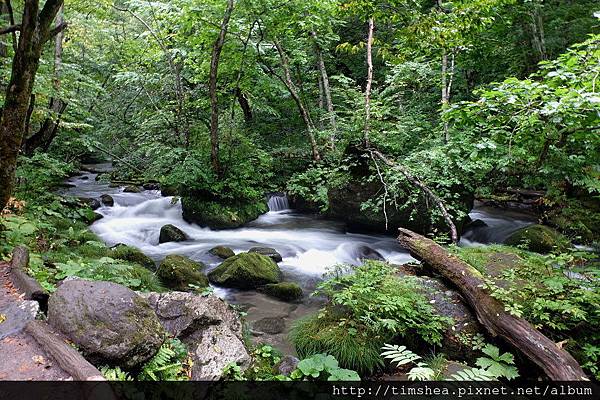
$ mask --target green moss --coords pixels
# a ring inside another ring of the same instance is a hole
[[[571,247],[570,242],[567,238],[555,230],[547,226],[541,225],[532,225],[520,229],[513,233],[505,240],[505,244],[513,246],[524,246],[529,250],[542,254],[549,253],[554,251],[559,252],[564,251]]]
[[[268,211],[267,205],[263,202],[235,204],[223,204],[213,201],[201,200],[191,197],[183,197],[182,201],[183,217],[188,221],[196,223],[203,226],[207,226],[213,229],[229,229],[239,227],[257,218],[262,214]]]
[[[209,253],[222,259],[226,259],[234,256],[235,254],[231,248],[223,246],[217,246],[209,250]]]
[[[209,284],[206,276],[201,271],[206,267],[201,263],[195,262],[186,257],[178,255],[168,255],[161,263],[157,271],[157,275],[166,286],[175,290],[184,291],[191,291],[196,288],[204,288]]]
[[[283,283],[269,284],[265,285],[262,289],[263,292],[268,295],[277,298],[287,301],[293,301],[302,298],[303,294],[302,288],[298,284],[289,282],[281,282]]]
[[[268,257],[255,253],[241,253],[224,261],[224,262],[208,274],[211,281],[222,286],[233,287],[244,289],[252,289],[267,284],[279,282],[281,273],[280,269],[274,261]]]
[[[569,200],[564,207],[561,207],[550,211],[546,217],[546,222],[560,231],[577,241],[585,244],[600,243],[600,205],[596,202],[589,201],[585,203],[581,201]]]
[[[111,256],[116,259],[126,260],[131,262],[136,263],[144,267],[154,271],[156,270],[156,263],[151,258],[146,255],[140,250],[134,247],[129,246],[125,245],[117,245],[112,251]]]
[[[342,320],[328,311],[323,314],[316,314],[301,319],[295,322],[290,333],[289,338],[300,358],[306,358],[314,354],[325,353],[334,356],[338,361],[341,367],[355,370],[361,373],[371,373],[382,365],[380,354],[382,345],[390,340],[392,336],[383,336],[376,333],[361,324],[354,324],[350,325],[348,320]]]

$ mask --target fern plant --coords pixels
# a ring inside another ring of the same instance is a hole
[[[119,367],[111,367],[105,366],[100,368],[100,371],[106,380],[111,381],[133,381],[133,379],[128,373],[124,371]]]
[[[517,369],[514,365],[514,356],[510,353],[500,353],[499,348],[491,344],[487,344],[480,349],[488,357],[479,357],[476,361],[477,367],[473,367],[461,370],[452,375],[449,380],[464,381],[490,381],[502,378],[510,380],[519,376]],[[436,373],[434,369],[426,363],[418,361],[422,358],[404,346],[398,345],[385,344],[382,348],[381,356],[388,359],[398,367],[414,363],[415,367],[408,371],[407,375],[410,380],[431,380],[436,377]]]
[[[391,363],[396,363],[397,368],[398,367],[409,364],[421,359],[421,357],[404,346],[397,345],[385,344],[382,348],[383,352],[381,354],[382,357],[389,359]],[[407,373],[409,380],[431,380],[435,375],[435,371],[423,362],[417,362],[415,367],[414,367]]]
[[[138,380],[143,381],[174,381],[189,380],[185,370],[185,360],[187,356],[187,350],[183,344],[177,339],[168,339],[161,347],[155,356],[143,366],[142,370],[138,376]]]

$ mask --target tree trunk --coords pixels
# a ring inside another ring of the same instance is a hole
[[[240,89],[241,88],[236,88],[235,93],[237,99],[241,109],[242,109],[244,117],[244,121],[247,123],[251,122],[253,118],[251,107],[246,96]]]
[[[336,121],[328,76],[321,48],[317,42],[317,36],[316,32],[312,31],[311,34],[315,42],[315,51],[317,59],[317,64],[320,75],[320,87],[324,96],[328,114],[329,114],[330,125],[332,130],[332,134],[330,138],[332,148],[335,148],[336,134],[337,128]]]
[[[532,43],[535,50],[538,56],[538,61],[547,60],[547,55],[546,50],[544,29],[542,16],[540,3],[536,1],[532,4],[533,9],[530,14],[531,21],[532,37]]]
[[[218,68],[220,56],[227,31],[230,18],[233,11],[234,4],[234,0],[228,0],[227,6],[225,12],[220,28],[219,34],[213,46],[210,65],[209,88],[209,94],[211,106],[210,131],[211,145],[211,161],[213,170],[217,175],[221,175],[221,167],[219,157],[219,117],[217,93],[217,86]]]
[[[476,269],[449,253],[433,241],[406,229],[401,228],[398,240],[402,246],[408,249],[415,258],[422,260],[445,279],[456,286],[470,307],[475,311],[478,321],[494,336],[500,336],[542,369],[551,380],[564,381],[579,381],[587,379],[585,374],[575,359],[567,352],[559,347],[552,341],[537,330],[526,320],[514,316],[505,311],[503,304],[490,296],[484,288],[484,278]]]
[[[320,161],[320,155],[314,134],[314,127],[307,110],[297,92],[296,87],[292,80],[290,70],[288,58],[283,48],[277,39],[274,42],[279,55],[284,73],[284,78],[280,78],[285,85],[297,106],[300,114],[307,127],[307,132],[311,147],[313,158],[316,161]]]
[[[67,107],[67,103],[60,99],[59,93],[61,82],[60,78],[61,74],[64,32],[60,31],[54,38],[55,44],[53,80],[53,85],[54,95],[50,98],[49,105],[49,115],[44,121],[38,131],[24,141],[23,148],[24,153],[30,155],[39,147],[45,151],[49,148],[57,133],[63,114]],[[61,26],[64,22],[64,6],[59,9],[56,19],[56,26]],[[24,133],[28,135],[28,128]]]
[[[370,117],[370,100],[372,84],[373,74],[372,49],[374,28],[374,19],[371,17],[368,22],[368,36],[366,48],[367,48],[367,80],[365,94],[365,115],[364,138],[365,145],[368,147],[369,143]]]
[[[453,83],[455,67],[455,55],[453,52],[450,57],[450,65],[448,59],[448,54],[446,50],[443,50],[442,57],[442,70],[441,74],[442,86],[442,91],[441,95],[442,103],[442,112],[446,111],[450,104],[451,91]],[[449,140],[449,127],[447,122],[444,122],[444,140],[447,144]]]
[[[47,0],[42,10],[39,12],[39,2],[35,0],[26,0],[24,5],[17,50],[13,58],[10,81],[6,91],[4,105],[0,119],[0,209],[4,207],[13,191],[17,159],[25,132],[26,119],[36,73],[39,65],[39,61],[44,43],[64,28],[64,23],[60,28],[50,29],[51,25],[63,2],[62,0]]]

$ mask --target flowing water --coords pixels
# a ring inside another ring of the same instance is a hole
[[[91,229],[106,243],[111,246],[120,243],[135,246],[158,262],[170,254],[179,254],[206,264],[209,271],[217,266],[221,260],[209,254],[208,250],[217,245],[229,246],[236,253],[244,252],[255,246],[274,247],[284,258],[279,264],[285,280],[296,282],[304,289],[305,295],[301,303],[288,303],[275,300],[255,291],[245,291],[216,287],[214,293],[232,303],[239,304],[247,313],[247,320],[256,339],[273,345],[288,353],[294,353],[286,339],[291,323],[298,318],[320,308],[325,300],[309,296],[324,274],[334,266],[342,263],[358,265],[363,258],[384,259],[391,263],[401,264],[413,260],[408,253],[397,244],[394,237],[372,234],[351,233],[346,231],[344,224],[310,215],[296,213],[291,209],[284,194],[273,194],[268,198],[269,212],[241,228],[228,230],[213,230],[183,221],[180,201],[172,197],[162,197],[159,191],[143,191],[139,193],[124,193],[122,188],[111,188],[108,184],[96,181],[96,173],[86,172],[69,180],[73,187],[65,190],[65,194],[81,197],[99,198],[103,194],[110,194],[114,200],[114,207],[103,206],[96,211],[104,217],[92,225]],[[477,245],[481,243],[500,242],[513,231],[532,222],[520,216],[509,215],[492,209],[478,208],[471,213],[472,219],[480,219],[486,224],[467,231],[461,241],[461,245]],[[189,241],[158,244],[160,227],[167,224],[175,225],[189,235]],[[267,334],[257,328],[266,324],[272,327]],[[109,165],[96,165],[94,170],[107,170]],[[280,325],[276,330],[272,325]]]

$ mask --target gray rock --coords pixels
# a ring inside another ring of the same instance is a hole
[[[141,191],[141,189],[137,186],[133,185],[129,185],[124,188],[123,192],[128,193],[140,193]]]
[[[24,329],[25,325],[30,321],[35,319],[39,311],[39,302],[32,300],[25,300],[27,301],[14,302],[7,304],[4,308],[0,309],[0,315],[5,315],[5,320],[0,323],[0,340],[4,339],[4,338],[19,332]]]
[[[252,252],[260,254],[269,257],[274,261],[276,262],[280,262],[282,261],[282,257],[275,249],[268,247],[253,247],[247,252]]]
[[[299,359],[295,357],[290,355],[285,355],[280,361],[277,365],[276,367],[278,372],[282,375],[287,376],[291,374],[297,367],[298,364],[300,360]]]
[[[171,224],[167,224],[162,227],[160,231],[159,239],[159,243],[174,242],[184,241],[188,239],[187,235],[180,229],[175,226]]]
[[[470,342],[467,340],[477,334],[484,334],[485,330],[479,323],[473,313],[466,305],[461,295],[457,292],[448,288],[444,283],[437,279],[425,277],[418,277],[417,280],[424,289],[424,293],[437,313],[444,316],[452,318],[454,323],[444,332],[442,340],[443,353],[451,359],[461,359],[473,361],[480,355],[477,351],[474,351]]]
[[[104,194],[100,196],[100,198],[101,202],[106,206],[111,206],[111,208],[114,204],[114,200],[113,197],[107,194]]]
[[[126,368],[133,368],[153,357],[163,342],[165,333],[156,315],[146,300],[127,287],[110,282],[78,280],[63,282],[50,298],[48,306],[48,322],[74,342],[92,363],[118,365]]]
[[[238,315],[226,302],[213,295],[204,296],[181,292],[140,294],[146,298],[158,316],[161,323],[170,334],[177,337],[187,345],[194,363],[192,374],[192,380],[217,380],[221,378],[223,368],[233,361],[245,369],[249,366],[251,359],[244,345],[243,339],[242,324]]]
[[[283,317],[265,317],[253,323],[252,326],[255,330],[265,333],[270,334],[277,334],[283,332],[285,329],[285,322]]]
[[[143,189],[148,190],[160,190],[160,184],[157,182],[147,182],[142,185]]]

